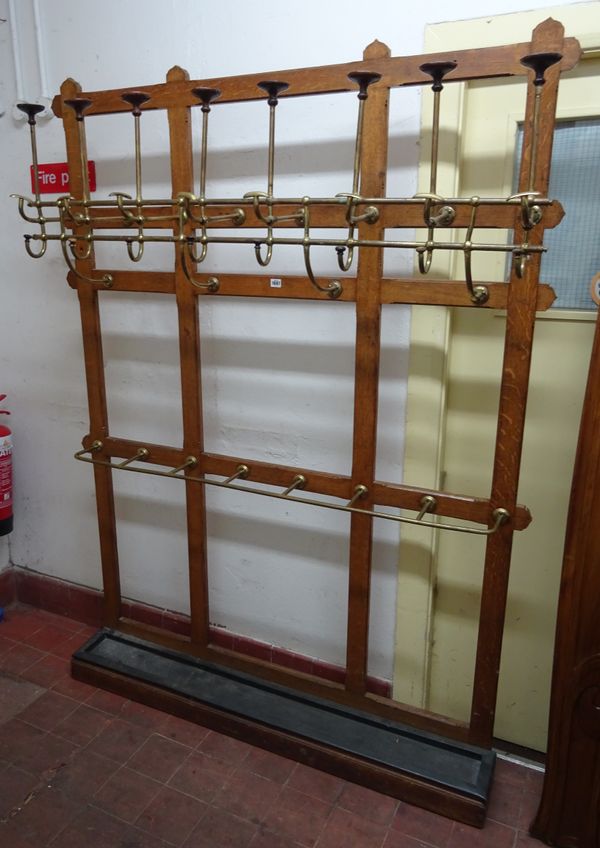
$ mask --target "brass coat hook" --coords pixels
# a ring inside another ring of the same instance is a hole
[[[440,61],[423,63],[418,68],[432,79],[433,103],[431,152],[430,165],[430,183],[429,192],[424,195],[418,195],[425,198],[423,212],[425,224],[428,228],[427,242],[424,248],[417,252],[420,273],[427,274],[431,267],[433,255],[432,245],[434,233],[434,228],[438,226],[447,226],[454,219],[455,211],[452,207],[446,206],[434,217],[431,213],[433,201],[444,201],[437,195],[437,174],[439,150],[440,99],[443,88],[443,80],[446,75],[457,67],[457,62],[453,60]]]
[[[379,218],[379,210],[374,206],[370,206],[360,215],[354,214],[357,203],[360,199],[359,191],[364,118],[364,106],[368,96],[368,88],[382,78],[380,73],[368,71],[356,71],[348,74],[348,78],[359,86],[358,96],[358,111],[354,155],[352,189],[350,193],[335,195],[339,197],[346,197],[347,201],[346,219],[349,226],[348,233],[348,240],[354,239],[355,226],[361,222],[375,223]],[[337,259],[340,270],[347,272],[352,265],[354,254],[354,245],[346,247],[342,246],[336,247]]]
[[[521,251],[515,254],[515,271],[519,279],[523,277],[528,256],[529,238],[529,231],[541,218],[541,209],[531,204],[529,199],[540,194],[535,191],[541,101],[542,89],[545,83],[545,72],[551,67],[561,61],[562,54],[555,52],[539,52],[526,55],[520,59],[521,64],[534,72],[532,83],[534,87],[534,100],[532,121],[527,189],[525,195],[521,194],[522,198],[522,213],[525,236]]]

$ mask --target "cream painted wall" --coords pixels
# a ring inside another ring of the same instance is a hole
[[[57,249],[39,263],[27,259],[22,248],[23,227],[9,192],[28,192],[29,151],[26,126],[13,120],[9,110],[0,120],[0,203],[3,209],[1,294],[0,390],[8,392],[15,435],[16,523],[10,544],[13,563],[90,586],[100,586],[99,556],[91,471],[70,458],[88,427],[77,302],[66,282]],[[448,17],[448,5],[437,0],[405,12],[398,2],[383,0],[368,9],[357,0],[292,4],[199,3],[187,0],[133,2],[56,0],[40,3],[50,90],[56,91],[64,77],[73,76],[88,90],[160,82],[170,65],[181,64],[196,78],[350,61],[375,37],[387,43],[396,55],[421,51],[425,24]],[[224,302],[202,301],[208,449],[335,471],[349,469],[352,407],[353,317],[350,306]],[[347,518],[309,507],[297,507],[231,493],[209,494],[212,611],[214,621],[233,630],[333,662],[343,662],[346,600]],[[175,307],[164,298],[107,295],[101,299],[112,432],[137,438],[178,442],[180,435]],[[124,591],[127,595],[174,609],[188,608],[182,490],[179,484],[122,474],[116,480]],[[349,189],[356,102],[351,96],[285,102],[279,107],[276,191],[319,194]],[[266,110],[255,103],[212,112],[209,191],[235,195],[265,185]],[[385,311],[380,434],[382,477],[401,480],[409,314],[396,306]],[[377,526],[370,663],[373,674],[391,678],[398,530]],[[126,115],[89,121],[88,142],[98,170],[99,193],[132,187],[131,124]],[[390,192],[401,195],[417,191],[419,92],[411,90],[392,94]],[[165,115],[154,114],[143,117],[146,193],[164,193],[168,174]],[[451,9],[458,19],[523,9],[524,0],[458,0]],[[0,23],[0,100],[10,106],[16,97],[8,23]],[[61,123],[53,119],[39,127],[40,161],[64,160]],[[213,250],[210,269],[256,269],[250,251]],[[273,272],[302,272],[299,256],[281,249],[273,263]],[[149,251],[148,268],[171,268],[169,252]],[[413,265],[411,256],[387,259],[388,271],[406,271]],[[335,271],[331,253],[315,256],[319,273]],[[121,253],[99,252],[99,261],[126,266]],[[24,59],[34,64],[31,35],[23,43]],[[8,0],[0,0],[0,18],[8,19]],[[526,8],[542,8],[542,2],[525,0]],[[7,551],[6,542],[0,542],[0,567]]]

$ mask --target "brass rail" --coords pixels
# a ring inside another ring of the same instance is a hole
[[[150,450],[141,446],[134,455],[118,463],[93,456],[103,449],[103,443],[97,439],[88,447],[76,452],[73,457],[80,461],[124,471],[181,480],[222,488],[344,512],[361,514],[405,524],[427,527],[432,529],[456,532],[482,536],[491,536],[510,520],[511,516],[508,510],[500,507],[493,510],[491,517],[493,521],[492,526],[485,529],[423,520],[424,514],[432,514],[436,507],[436,499],[430,495],[424,495],[416,519],[380,511],[363,509],[353,505],[368,494],[368,488],[362,484],[356,485],[351,499],[345,504],[338,504],[327,501],[319,501],[292,494],[296,489],[304,489],[309,483],[305,475],[296,475],[287,487],[281,492],[272,492],[250,486],[241,485],[234,481],[250,478],[251,470],[248,465],[240,464],[232,475],[223,480],[214,480],[207,477],[196,477],[179,473],[187,468],[194,468],[198,462],[196,457],[189,455],[182,464],[167,471],[132,465],[136,462],[150,461]]]

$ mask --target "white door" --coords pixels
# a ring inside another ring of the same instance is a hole
[[[600,172],[600,104],[598,93],[600,60],[590,55],[561,81],[553,168],[555,193],[566,207],[567,218],[547,241],[550,251],[542,266],[542,281],[551,283],[559,295],[556,306],[539,317],[536,328],[519,500],[530,508],[534,519],[530,528],[515,535],[495,731],[497,738],[545,751],[555,620],[567,507],[581,406],[591,346],[595,307],[588,294],[592,273],[600,270],[599,229],[592,202],[600,187],[592,182]],[[407,483],[427,485],[437,482],[444,490],[486,496],[490,489],[504,333],[504,315],[492,310],[458,309],[436,311],[432,328],[426,313],[414,315],[414,330],[428,361],[412,360],[413,387],[407,438]],[[400,567],[397,658],[395,696],[457,718],[469,719],[485,540],[463,534],[434,534],[428,547],[411,536],[403,546]],[[524,83],[489,80],[471,84],[450,95],[459,108],[455,148],[448,151],[446,167],[447,193],[509,196],[513,190],[513,165],[524,101]],[[553,10],[553,17],[564,22],[566,34],[590,41],[589,29],[600,31],[600,9],[588,6]],[[505,17],[493,32],[494,43],[528,39],[528,31],[547,16],[538,12]],[[472,38],[475,21],[464,24],[440,25],[426,49],[448,50],[465,46],[460,38]],[[503,256],[477,256],[474,272],[480,279],[501,280],[506,277]],[[418,444],[426,415],[429,443]],[[435,455],[430,449],[434,436],[440,447]],[[455,278],[461,276],[459,269],[448,269]],[[419,644],[418,633],[427,633]]]

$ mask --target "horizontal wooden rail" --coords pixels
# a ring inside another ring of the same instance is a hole
[[[295,96],[357,91],[356,85],[347,78],[349,73],[366,69],[381,74],[381,81],[372,87],[395,87],[411,85],[431,85],[431,79],[419,69],[420,65],[432,59],[431,54],[403,57],[386,57],[319,67],[273,71],[231,77],[162,83],[141,86],[151,99],[144,105],[143,110],[199,106],[199,101],[191,92],[196,87],[219,88],[221,93],[218,103],[239,102],[266,99],[267,95],[258,88],[258,83],[267,79],[287,81],[289,88],[279,96],[283,99]],[[445,82],[512,76],[526,76],[528,72],[519,61],[532,50],[530,41],[506,46],[436,53],[436,61],[455,60],[458,67],[446,75]],[[130,111],[131,107],[120,98],[131,89],[121,88],[103,91],[84,91],[81,96],[91,100],[92,104],[86,116]],[[568,37],[564,42],[561,71],[569,70],[577,63],[581,52],[578,40]],[[53,100],[52,107],[56,117],[63,117],[63,98],[58,94]]]

